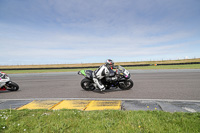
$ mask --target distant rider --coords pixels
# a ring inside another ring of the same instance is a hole
[[[110,82],[114,80],[114,81],[118,79],[116,77],[112,77],[116,75],[115,74],[113,70],[114,67],[115,69],[114,63],[111,59],[107,59],[104,65],[100,66],[98,69],[93,72],[93,79],[94,83],[98,86],[101,91],[105,90],[105,86],[101,83],[101,79],[105,77],[107,82]]]
[[[4,75],[4,73],[0,71],[0,89],[5,83],[2,79]]]

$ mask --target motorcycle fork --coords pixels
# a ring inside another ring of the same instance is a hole
[[[119,81],[119,85],[121,85],[125,86],[125,84],[122,80],[120,83]]]

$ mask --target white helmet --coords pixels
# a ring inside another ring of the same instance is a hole
[[[110,59],[107,59],[105,63],[105,64],[109,69],[109,66],[112,70],[114,66],[114,62]]]

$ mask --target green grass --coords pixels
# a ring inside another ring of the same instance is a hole
[[[200,69],[200,64],[192,64],[188,65],[169,65],[157,66],[151,65],[153,66],[147,66],[131,67],[125,67],[126,69],[131,70],[135,70],[142,69],[140,70],[156,69]],[[55,72],[77,72],[81,70],[82,69],[48,69],[44,70],[10,70],[2,71],[8,74],[21,73],[40,73]],[[96,70],[96,68],[86,68],[84,69]]]
[[[81,70],[79,69],[45,69],[47,70],[43,69],[45,70],[8,70],[2,71],[8,74],[12,74],[23,73],[41,73],[56,72],[73,72],[77,71],[77,72]]]
[[[150,66],[146,66],[132,67],[124,67],[129,70],[132,69],[132,70],[137,69],[144,69],[142,70],[147,69],[200,69],[200,64],[190,64],[186,65],[167,65],[153,66],[155,65]]]
[[[47,110],[0,110],[0,132],[10,133],[21,132],[25,132],[34,133],[38,132],[51,133],[49,132],[58,133],[70,132],[91,133],[100,133],[104,132],[111,133],[119,133],[146,132],[151,132],[155,133],[166,132],[174,132],[179,133],[187,132],[196,133],[200,132],[200,113],[186,113],[180,112],[172,113],[160,111],[114,111],[110,110],[104,111],[89,111],[67,110],[58,110],[60,111]]]

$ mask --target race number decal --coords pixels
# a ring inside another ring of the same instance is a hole
[[[127,75],[129,75],[129,72],[126,70],[123,72]]]

